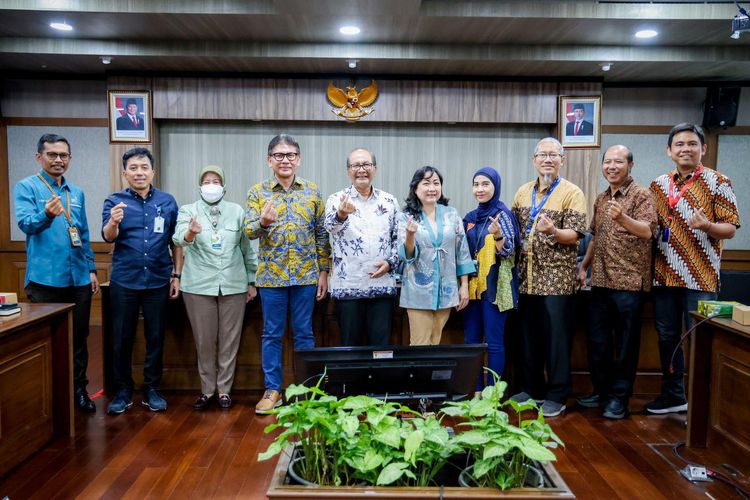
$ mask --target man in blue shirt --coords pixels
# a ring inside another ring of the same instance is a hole
[[[94,261],[94,255],[90,246],[84,196],[81,189],[66,181],[63,175],[68,169],[72,157],[69,142],[59,135],[45,134],[39,139],[35,157],[42,167],[42,172],[19,181],[14,188],[14,201],[18,226],[26,235],[27,265],[24,284],[26,294],[31,302],[49,302],[74,303],[73,316],[73,356],[74,404],[84,412],[96,412],[96,407],[89,397],[86,388],[88,380],[86,374],[88,359],[87,343],[92,295],[98,293],[99,288]]]
[[[153,156],[148,149],[137,147],[129,150],[123,156],[123,176],[129,184],[128,188],[110,195],[104,202],[102,234],[105,241],[114,243],[110,281],[110,293],[112,317],[113,359],[114,380],[118,391],[106,410],[110,414],[121,414],[132,406],[132,394],[134,386],[132,375],[132,353],[138,318],[139,307],[143,311],[146,345],[142,404],[152,411],[165,411],[168,404],[156,388],[161,380],[166,308],[168,298],[176,298],[179,293],[179,272],[182,266],[181,248],[174,251],[175,262],[174,269],[170,250],[178,213],[178,207],[174,197],[151,186],[154,175]]]

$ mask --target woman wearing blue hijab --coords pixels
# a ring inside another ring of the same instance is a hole
[[[517,221],[507,206],[500,200],[501,180],[499,173],[492,167],[483,167],[474,174],[472,191],[479,204],[477,208],[466,215],[463,220],[471,255],[477,265],[477,274],[471,277],[469,283],[469,304],[464,312],[465,343],[487,342],[488,348],[488,367],[500,375],[503,373],[505,362],[504,332],[508,311],[516,307],[518,298],[517,272],[515,266],[516,248],[520,241],[520,231]],[[484,386],[484,374],[481,374],[477,386],[479,392]]]

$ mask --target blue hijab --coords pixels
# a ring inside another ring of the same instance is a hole
[[[520,228],[515,217],[507,206],[500,200],[501,186],[501,178],[499,173],[492,167],[483,167],[474,173],[473,180],[478,176],[485,176],[491,181],[494,187],[494,192],[492,198],[486,202],[479,203],[478,208],[470,212],[463,218],[466,224],[473,223],[482,234],[478,234],[475,243],[474,253],[479,250],[475,247],[481,244],[482,239],[487,233],[486,229],[489,225],[489,217],[494,217],[501,211],[507,214],[513,225],[514,242],[517,248],[520,244]]]

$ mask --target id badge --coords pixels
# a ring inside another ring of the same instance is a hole
[[[669,242],[670,234],[670,230],[668,227],[664,227],[662,233],[662,239],[661,237],[662,242],[667,243]]]
[[[82,245],[81,239],[77,228],[75,227],[69,227],[68,229],[70,241],[72,247],[81,247]]]
[[[222,237],[220,233],[216,232],[214,232],[211,236],[211,247],[212,249],[221,250],[222,246]]]
[[[156,216],[154,220],[154,233],[164,233],[164,227],[165,221],[163,217],[160,216]]]

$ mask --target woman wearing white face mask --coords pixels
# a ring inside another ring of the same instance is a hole
[[[173,242],[184,249],[184,262],[180,286],[196,343],[199,375],[201,379],[201,394],[192,406],[198,411],[207,408],[216,397],[220,408],[227,409],[233,404],[229,394],[232,386],[246,302],[254,299],[257,293],[254,283],[257,266],[257,254],[242,230],[244,211],[240,205],[223,200],[225,180],[223,170],[217,166],[207,166],[202,169],[199,176],[200,201],[180,207]]]

